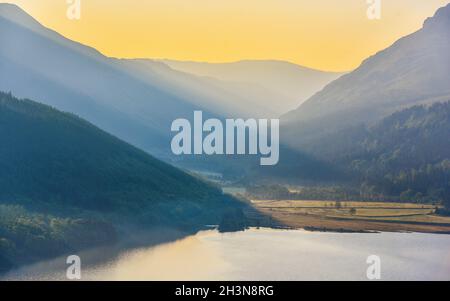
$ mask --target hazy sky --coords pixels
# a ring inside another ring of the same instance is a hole
[[[102,0],[81,0],[81,20],[71,21],[66,16],[67,0],[0,0],[6,2],[17,4],[45,25],[72,39],[96,48],[106,55],[118,57],[169,58],[173,59],[218,62],[233,61],[243,59],[273,59],[286,60],[317,69],[342,71],[356,68],[363,59],[392,44],[395,40],[420,28],[425,18],[433,15],[436,9],[450,2],[450,0],[382,0],[381,20],[368,20],[366,13],[368,7],[367,0]]]

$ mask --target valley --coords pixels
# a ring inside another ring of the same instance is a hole
[[[180,61],[167,59],[110,57],[93,48],[70,39],[40,22],[17,5],[0,3],[0,278],[7,274],[6,279],[65,279],[65,255],[80,254],[86,264],[86,279],[200,280],[221,278],[233,280],[364,279],[367,254],[380,254],[388,263],[386,279],[450,279],[449,263],[439,262],[448,253],[450,241],[450,4],[437,10],[417,31],[398,37],[394,44],[366,58],[357,69],[343,73],[320,71],[284,61],[260,58],[226,63]]]

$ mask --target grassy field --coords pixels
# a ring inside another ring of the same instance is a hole
[[[251,200],[252,204],[261,212],[272,217],[276,221],[293,228],[302,228],[321,231],[359,232],[370,231],[398,231],[413,232],[450,233],[450,217],[439,216],[434,214],[436,207],[432,205],[407,203],[361,202],[342,202],[338,203],[330,201],[268,200]]]

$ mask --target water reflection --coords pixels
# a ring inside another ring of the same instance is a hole
[[[109,263],[83,269],[83,280],[366,280],[366,259],[370,254],[381,256],[382,280],[450,280],[450,235],[442,235],[407,233],[355,234],[319,233],[292,230],[251,229],[243,232],[221,234],[214,230],[202,232],[175,242],[161,245],[156,247],[125,252],[113,261]],[[34,278],[64,280],[64,273],[48,273],[44,266],[36,267],[22,270],[9,278],[26,279],[32,274]]]

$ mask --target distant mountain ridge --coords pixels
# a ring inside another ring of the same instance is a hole
[[[281,115],[293,109],[315,93],[321,90],[327,84],[345,74],[338,72],[326,72],[305,67],[284,61],[270,60],[245,60],[227,63],[212,63],[170,60],[161,60],[173,69],[201,76],[213,78],[232,83],[249,83],[255,86],[255,92],[254,97],[258,99],[268,107],[273,108],[277,114]]]
[[[278,95],[271,92],[261,87],[246,83],[232,82],[227,82],[212,78],[201,77],[181,71],[176,70],[162,62],[149,59],[124,59],[116,62],[121,69],[131,74],[140,80],[148,82],[150,84],[156,84],[181,98],[188,96],[193,99],[198,103],[199,107],[208,108],[211,112],[215,112],[217,116],[221,117],[262,118],[273,118],[279,115],[274,106],[264,103],[264,99],[278,99]]]

